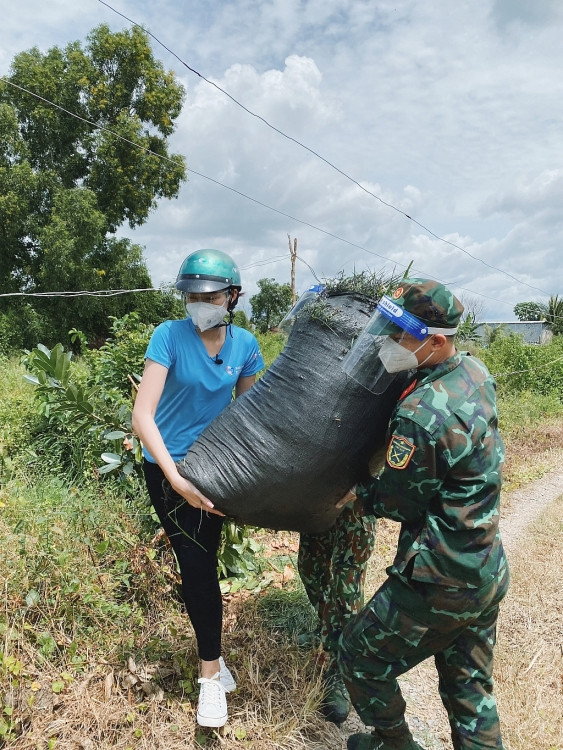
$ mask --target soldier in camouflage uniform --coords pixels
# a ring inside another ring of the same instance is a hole
[[[363,594],[367,565],[374,547],[375,517],[364,515],[360,502],[344,509],[332,527],[323,534],[301,534],[298,557],[298,570],[308,597],[319,618],[319,633],[325,665],[324,676],[325,694],[321,709],[327,720],[340,724],[347,718],[350,710],[350,700],[337,665],[338,644],[344,625],[364,606]]]
[[[373,734],[355,734],[348,738],[348,750],[413,750],[417,748],[404,718],[405,704],[396,678],[433,655],[439,676],[439,691],[449,717],[454,750],[503,748],[492,684],[493,653],[499,604],[508,589],[509,572],[499,533],[499,500],[504,447],[498,431],[495,384],[483,363],[468,354],[456,351],[453,338],[464,307],[445,287],[431,280],[403,280],[394,293],[380,302],[381,319],[372,318],[370,334],[386,336],[380,352],[383,379],[391,373],[415,368],[416,378],[399,401],[390,420],[388,449],[384,468],[379,477],[349,493],[340,504],[358,495],[367,512],[402,523],[396,555],[385,583],[343,633],[338,661],[353,704],[366,725],[374,727]]]

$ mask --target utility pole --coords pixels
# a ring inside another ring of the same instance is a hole
[[[293,249],[290,235],[288,234],[289,249],[291,262],[291,283],[292,305],[294,305],[296,301],[297,297],[295,287],[295,265],[297,254],[297,238],[294,238],[293,243]]]

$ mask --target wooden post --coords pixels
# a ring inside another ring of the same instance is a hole
[[[295,287],[295,265],[297,254],[297,238],[294,238],[293,245],[293,249],[292,247],[291,238],[289,234],[288,235],[289,248],[291,263],[291,283],[292,305],[294,305],[296,301],[297,297]]]

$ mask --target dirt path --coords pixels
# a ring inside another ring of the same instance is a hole
[[[417,741],[427,750],[450,750],[451,744],[448,722],[438,692],[436,671],[432,660],[427,660],[400,679],[401,689],[407,704],[407,719]],[[563,469],[559,469],[507,495],[503,501],[504,510],[501,517],[500,525],[504,546],[509,558],[515,552],[517,543],[529,524],[539,516],[543,509],[563,494]],[[366,730],[355,711],[350,716],[340,729],[330,729],[322,744],[311,745],[311,750],[341,750],[346,748],[346,739],[350,733]]]

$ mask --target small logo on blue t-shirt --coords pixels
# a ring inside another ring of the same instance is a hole
[[[243,366],[242,365],[234,367],[234,368],[229,365],[227,365],[226,370],[227,374],[233,376],[231,375],[235,375],[238,376],[241,372],[243,368]]]

